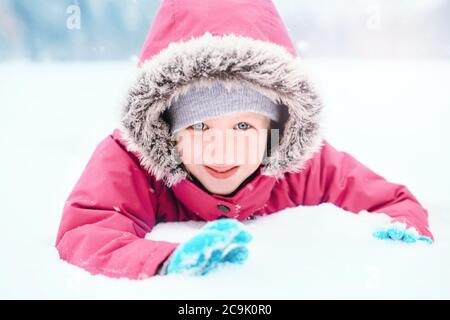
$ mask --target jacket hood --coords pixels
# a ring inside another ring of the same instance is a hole
[[[262,166],[261,174],[280,178],[287,172],[300,172],[307,160],[322,147],[320,119],[322,104],[314,90],[284,25],[272,1],[268,0],[163,0],[150,29],[140,56],[137,76],[127,96],[121,117],[120,129],[129,151],[138,153],[141,165],[158,179],[162,179],[169,188],[189,176],[176,153],[175,142],[171,137],[169,124],[162,114],[171,104],[172,99],[185,92],[193,85],[210,85],[213,81],[222,80],[228,87],[247,85],[268,97],[278,104],[286,106],[287,114],[278,147],[273,150]]]

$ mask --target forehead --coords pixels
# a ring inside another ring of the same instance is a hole
[[[205,122],[209,122],[211,123],[215,122],[232,121],[237,121],[235,120],[244,121],[242,120],[264,121],[268,119],[269,118],[260,113],[254,112],[237,112],[239,113],[234,113],[222,115],[222,116],[205,120]]]

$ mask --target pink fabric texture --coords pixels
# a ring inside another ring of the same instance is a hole
[[[302,173],[287,173],[283,179],[277,181],[274,177],[259,174],[232,197],[208,194],[189,180],[184,180],[173,187],[169,188],[142,169],[135,154],[127,152],[120,138],[120,132],[118,128],[99,144],[66,202],[56,242],[60,257],[95,274],[100,273],[108,276],[138,279],[154,275],[157,269],[179,244],[144,239],[145,234],[151,231],[157,222],[201,220],[211,221],[223,216],[243,221],[249,217],[275,213],[285,208],[329,202],[356,214],[362,210],[384,213],[417,229],[420,234],[434,238],[428,228],[427,212],[405,186],[391,183],[364,166],[347,153],[338,151],[326,141],[320,152],[310,159]],[[218,205],[225,205],[230,208],[230,212],[223,212]]]
[[[100,142],[66,201],[55,245],[61,258],[94,274],[140,279],[155,275],[158,268],[179,244],[163,241],[144,240],[145,235],[159,222],[198,220],[211,221],[223,216],[243,221],[249,217],[275,213],[286,208],[304,205],[315,205],[328,202],[354,213],[364,210],[384,213],[417,229],[421,235],[433,237],[428,227],[428,213],[405,186],[389,182],[359,162],[348,153],[338,151],[325,140],[320,151],[307,161],[304,169],[297,173],[286,173],[282,179],[277,179],[259,173],[232,197],[209,194],[189,180],[183,180],[170,189],[139,165],[139,155],[128,151],[119,129],[115,129],[113,133]],[[144,45],[139,62],[149,59],[173,42],[202,34],[207,31],[216,34],[234,33],[282,45],[296,57],[295,49],[279,16],[270,0],[251,1],[239,0],[215,1],[191,0],[164,0],[157,14]],[[221,204],[229,208],[228,212],[221,211]],[[193,5],[199,1],[202,5]]]
[[[260,0],[256,1],[242,0],[211,1],[197,0],[165,0],[158,11],[146,39],[139,59],[140,63],[151,58],[173,42],[184,41],[203,35],[207,31],[213,35],[223,35],[232,33],[236,35],[246,36],[255,39],[274,43],[284,47],[294,56],[298,55],[285,27],[274,5],[271,0]]]

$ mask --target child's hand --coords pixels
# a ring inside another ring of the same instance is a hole
[[[243,229],[244,225],[236,220],[230,219],[221,219],[211,222],[209,222],[201,229],[199,233],[186,242],[181,244],[173,253],[169,258],[167,262],[166,274],[177,273],[181,273],[191,275],[205,275],[221,264],[228,263],[237,264],[241,264],[248,258],[248,249],[244,246],[251,241],[252,237],[248,232]]]
[[[413,227],[407,228],[407,224],[400,222],[395,222],[377,230],[373,234],[373,236],[379,239],[384,239],[397,240],[402,241],[408,243],[414,243],[417,241],[424,241],[428,243],[428,244],[432,244],[434,242],[428,237],[424,236],[420,236],[417,230]]]

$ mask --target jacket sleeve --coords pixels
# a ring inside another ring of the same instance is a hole
[[[136,157],[126,151],[110,134],[98,145],[65,203],[56,242],[56,246],[61,259],[85,269],[93,274],[101,274],[112,277],[124,277],[134,279],[142,279],[156,274],[158,268],[179,244],[163,241],[154,241],[145,239],[145,234],[151,230],[155,224],[155,219],[157,200],[154,189],[150,185],[151,181],[139,166]]]
[[[405,186],[390,182],[371,170],[347,153],[337,150],[324,139],[323,145],[320,151],[307,161],[304,169],[301,173],[290,176],[291,182],[296,184],[293,194],[297,205],[315,205],[326,202],[332,203],[340,208],[354,213],[358,213],[363,210],[374,213],[383,213],[398,221],[406,223],[408,227],[412,226],[416,228],[421,235],[427,236],[434,240],[433,236],[429,230],[428,221],[428,213]]]

